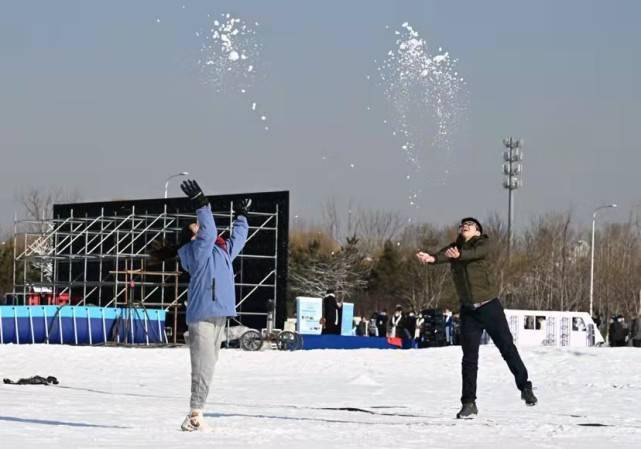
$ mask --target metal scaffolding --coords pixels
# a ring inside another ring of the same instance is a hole
[[[178,260],[152,267],[149,252],[152,241],[175,241],[183,226],[197,220],[194,213],[168,212],[165,204],[163,212],[156,214],[138,211],[133,204],[121,215],[105,212],[104,206],[96,216],[76,216],[72,207],[67,216],[40,221],[14,219],[13,293],[16,305],[28,305],[38,295],[45,301],[61,305],[94,305],[104,307],[156,307],[174,314],[171,326],[172,342],[177,343],[178,316],[184,312],[184,302],[187,298],[188,276],[180,271]],[[271,289],[270,298],[276,299],[278,280],[278,259],[279,205],[274,203],[272,212],[252,212],[248,213],[249,233],[245,249],[235,260],[238,322],[245,316],[260,316],[267,320],[268,310],[242,310],[260,290]],[[229,210],[213,212],[219,234],[231,232],[233,217],[233,201]],[[260,238],[274,241],[266,245],[251,245],[252,241]],[[251,274],[243,268],[250,264]],[[260,259],[260,264],[247,262]],[[276,314],[276,300],[272,312]]]

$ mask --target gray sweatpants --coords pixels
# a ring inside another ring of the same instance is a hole
[[[189,332],[191,367],[191,394],[190,405],[191,409],[198,409],[202,410],[207,399],[209,388],[214,372],[215,365],[217,361],[221,344],[224,334],[226,318],[222,317],[189,324]]]

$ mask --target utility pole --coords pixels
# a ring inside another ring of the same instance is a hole
[[[589,311],[591,318],[593,315],[593,307],[594,285],[594,275],[595,253],[595,235],[596,223],[597,215],[600,210],[611,208],[616,208],[618,204],[610,204],[606,205],[600,206],[593,210],[592,219],[591,247],[591,254],[590,277],[589,306]]]
[[[513,192],[522,186],[522,181],[519,176],[522,174],[522,164],[520,163],[523,159],[523,140],[510,137],[503,138],[503,145],[507,148],[504,152],[503,172],[505,176],[503,187],[508,190],[508,229],[507,256],[508,264],[510,260],[513,235],[512,225],[514,220],[514,203]]]

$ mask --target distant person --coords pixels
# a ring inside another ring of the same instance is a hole
[[[402,338],[403,336],[404,318],[403,309],[401,305],[397,304],[395,308],[395,311],[390,320],[390,336],[395,337]]]
[[[445,335],[446,341],[448,345],[452,345],[454,340],[453,331],[453,316],[452,311],[446,308],[443,314],[444,321]]]
[[[461,306],[460,313],[461,325],[461,341],[463,353],[462,366],[462,406],[456,418],[472,418],[477,415],[476,396],[479,347],[483,332],[487,331],[506,362],[515,379],[517,387],[521,392],[521,397],[527,405],[534,406],[538,401],[533,393],[527,370],[515,346],[503,308],[498,298],[498,290],[492,279],[491,269],[487,260],[489,249],[489,238],[483,231],[481,224],[477,219],[470,217],[461,220],[457,239],[433,255],[418,251],[417,256],[422,263],[448,263]]]
[[[378,337],[379,335],[379,330],[377,326],[378,315],[377,313],[373,313],[368,321],[367,330],[367,335],[370,337]]]
[[[641,347],[641,313],[632,320],[630,338],[632,342],[632,346],[637,347]]]
[[[322,326],[322,334],[327,335],[341,335],[342,302],[337,301],[334,289],[328,289],[326,295],[323,299],[323,315],[320,322]]]
[[[409,312],[405,319],[403,333],[404,347],[408,347],[410,348],[415,347],[415,336],[417,324],[417,318],[415,312]]]
[[[453,332],[452,330],[453,335],[452,344],[455,345],[461,345],[461,341],[460,320],[460,315],[459,313],[455,313],[452,317],[452,324]]]
[[[367,333],[368,332],[367,327],[368,329],[367,321],[365,317],[361,317],[359,322],[357,326],[356,333],[357,336],[368,336]]]
[[[387,337],[387,331],[389,318],[387,314],[387,310],[385,309],[377,314],[376,320],[377,334],[378,336],[383,338]]]
[[[419,313],[417,317],[416,324],[416,328],[414,336],[415,339],[420,339],[423,328],[423,327],[425,320],[423,313]]]
[[[627,333],[628,329],[624,326],[624,319],[622,315],[616,315],[611,318],[611,321],[608,333],[608,340],[611,347],[618,347],[625,346],[626,344]]]

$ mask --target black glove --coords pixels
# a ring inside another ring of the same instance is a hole
[[[192,202],[195,208],[198,209],[209,204],[209,201],[198,184],[195,180],[186,180],[181,183],[180,187],[185,194]]]
[[[239,216],[245,216],[246,218],[249,209],[252,203],[252,200],[250,199],[245,198],[245,199],[238,201],[234,202],[234,208],[233,206],[234,214],[234,218],[237,218]]]

